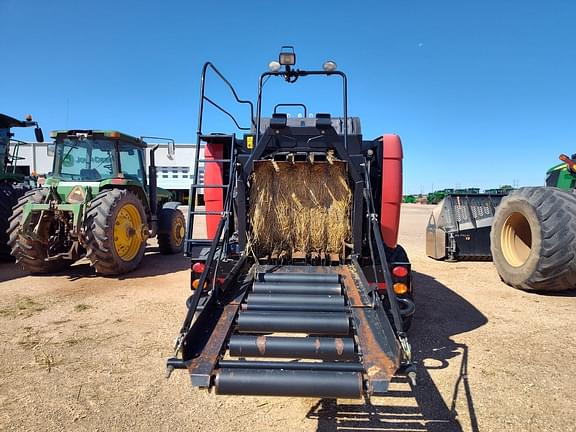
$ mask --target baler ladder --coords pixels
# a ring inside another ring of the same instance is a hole
[[[217,134],[203,135],[203,125],[205,102],[209,104],[230,118],[239,130],[249,131],[250,127],[242,127],[232,114],[206,95],[206,80],[208,71],[212,71],[218,79],[222,81],[229,89],[237,103],[250,106],[250,119],[253,124],[254,108],[251,101],[240,99],[236,91],[227,78],[210,62],[206,62],[203,67],[201,76],[200,101],[198,116],[198,123],[193,175],[194,179],[189,191],[189,206],[188,233],[186,243],[186,256],[205,256],[207,248],[213,243],[211,239],[193,239],[193,233],[195,215],[214,216],[222,212],[204,211],[196,210],[198,191],[204,189],[222,189],[224,194],[224,202],[228,201],[228,196],[232,188],[233,177],[232,172],[236,154],[235,149],[236,140],[235,135]],[[204,168],[210,163],[222,163],[222,173],[229,173],[229,184],[206,184],[200,181],[200,169],[202,164]],[[217,143],[229,148],[230,159],[200,159],[202,143]],[[213,236],[218,240],[220,245],[226,244],[221,242],[219,236]],[[194,247],[200,247],[199,251]]]
[[[201,210],[197,210],[199,191],[209,189],[220,189],[223,194],[223,202],[226,201],[226,196],[231,185],[222,183],[210,184],[205,183],[206,175],[201,180],[199,174],[202,170],[206,173],[206,169],[207,164],[221,164],[221,173],[231,172],[231,166],[234,156],[234,152],[235,134],[230,135],[201,135],[196,145],[194,165],[194,178],[189,190],[188,216],[188,235],[186,241],[186,256],[191,257],[200,257],[212,243],[213,239],[207,238],[194,238],[194,223],[197,216],[221,216],[224,210],[219,211]],[[232,155],[230,159],[210,159],[205,157],[200,160],[201,142],[210,143],[216,143],[220,144],[224,147],[228,146]]]

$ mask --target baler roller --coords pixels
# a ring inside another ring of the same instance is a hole
[[[239,335],[234,335],[230,338],[229,345],[230,355],[238,357],[256,357],[299,358],[329,360],[352,360],[355,356],[355,351],[354,340],[350,338],[306,337],[257,336]]]
[[[246,369],[269,370],[296,370],[319,371],[338,371],[359,372],[363,372],[363,367],[360,363],[346,362],[321,362],[277,361],[262,361],[240,360],[222,360],[218,363],[221,369]]]
[[[252,289],[254,293],[275,294],[308,295],[342,295],[342,290],[341,285],[337,283],[323,284],[316,284],[312,282],[296,282],[292,283],[288,282],[269,282],[255,282]]]
[[[296,312],[276,311],[272,312],[258,311],[242,311],[238,317],[238,324],[237,331],[241,333],[268,333],[281,332],[315,334],[332,335],[336,336],[341,335],[347,335],[350,329],[349,324],[349,319],[347,313],[327,312]]]
[[[247,369],[223,368],[217,371],[215,379],[216,394],[229,395],[287,396],[298,397],[343,398],[360,398],[363,390],[362,383],[362,376],[361,372],[335,371],[291,370],[273,369]]]
[[[275,273],[261,273],[257,275],[257,281],[263,281],[277,283],[283,282],[290,283],[301,283],[324,284],[339,284],[339,275],[335,273],[315,273],[277,272]]]
[[[301,295],[279,294],[267,294],[255,293],[248,296],[246,304],[242,305],[243,310],[256,311],[295,311],[312,312],[316,311],[321,312],[346,312],[345,300],[343,296],[321,295]]]
[[[333,306],[329,304],[321,305],[323,304],[315,305],[314,304],[308,305],[294,305],[287,303],[271,304],[261,303],[254,304],[242,304],[242,310],[255,311],[291,311],[314,312],[347,312],[347,306]]]
[[[247,299],[247,304],[282,304],[305,305],[321,305],[344,306],[344,297],[340,295],[301,295],[279,294],[265,294],[256,293],[248,295]]]

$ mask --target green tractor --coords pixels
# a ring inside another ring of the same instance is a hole
[[[560,155],[561,163],[548,170],[545,187],[525,187],[514,191],[503,198],[494,215],[491,233],[491,251],[494,263],[503,281],[516,288],[535,291],[558,291],[576,288],[576,194],[574,190],[576,186],[576,154],[571,157]]]
[[[36,140],[43,143],[43,134],[37,123],[29,116],[23,121],[14,118],[0,113],[0,260],[11,260],[7,231],[9,226],[9,219],[12,213],[12,207],[16,204],[18,200],[25,192],[33,187],[34,182],[26,172],[22,172],[17,165],[18,158],[18,148],[21,141],[13,139],[14,134],[11,131],[12,128],[21,127],[35,127]]]
[[[445,198],[445,196],[454,193],[454,189],[446,189],[442,190],[438,190],[433,192],[428,193],[427,198],[427,203],[430,204],[437,204]]]
[[[51,273],[63,270],[85,255],[98,274],[109,275],[122,274],[133,270],[138,266],[144,255],[147,239],[157,235],[160,253],[178,253],[183,250],[185,234],[185,218],[177,208],[180,203],[172,201],[172,194],[168,191],[158,188],[154,155],[159,145],[151,147],[149,173],[145,171],[147,143],[142,138],[137,138],[114,131],[68,130],[52,132],[51,137],[56,141],[49,148],[54,157],[52,173],[45,180],[44,187],[31,190],[20,199],[14,208],[8,231],[13,255],[21,266],[33,274]],[[169,139],[169,158],[174,154],[174,141]]]

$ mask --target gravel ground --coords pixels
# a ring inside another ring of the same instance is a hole
[[[192,389],[185,372],[175,372],[170,380],[164,379],[164,364],[185,313],[184,301],[188,294],[188,263],[185,258],[159,255],[152,244],[140,269],[120,279],[96,277],[85,262],[78,262],[67,274],[31,278],[11,264],[0,264],[0,430],[69,430],[110,431],[117,430],[294,431],[576,431],[576,405],[574,401],[576,367],[574,291],[560,295],[538,295],[515,290],[502,284],[491,262],[444,263],[428,259],[424,253],[425,227],[431,207],[405,204],[401,224],[401,242],[406,248],[413,264],[418,311],[409,335],[419,368],[418,386],[413,389],[403,380],[393,383],[390,397],[374,398],[370,401],[281,398],[224,397]]]

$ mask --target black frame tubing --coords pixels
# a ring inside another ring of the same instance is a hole
[[[274,109],[273,113],[276,114],[279,107],[299,107],[303,108],[304,113],[304,117],[306,118],[308,117],[307,108],[305,104],[299,103],[279,103],[274,106]]]
[[[292,83],[300,77],[314,75],[330,76],[335,75],[342,77],[343,102],[344,126],[344,146],[347,151],[348,147],[347,145],[348,129],[347,97],[347,77],[345,73],[340,71],[316,71],[294,70],[288,70],[286,71],[266,72],[260,75],[259,82],[257,104],[256,144],[258,145],[260,137],[261,109],[262,109],[262,95],[264,82],[264,78],[274,76],[279,77],[283,77],[286,79],[294,78],[294,80],[289,83]]]

